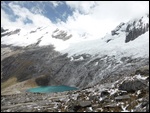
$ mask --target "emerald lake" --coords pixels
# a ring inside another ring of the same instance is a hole
[[[78,89],[74,87],[64,86],[66,85],[63,85],[59,86],[42,86],[34,88],[31,88],[26,91],[28,92],[41,93],[46,93],[59,92],[68,91],[72,90],[76,90]]]

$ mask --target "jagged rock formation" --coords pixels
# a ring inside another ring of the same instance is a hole
[[[8,35],[6,36],[8,36],[19,33],[21,30],[22,29],[17,29],[13,31],[5,32],[9,30],[8,29],[4,30],[5,29],[1,28],[1,33],[4,33],[0,35],[2,36],[1,37]]]
[[[64,41],[65,41],[71,38],[72,36],[72,34],[68,35],[67,32],[66,32],[62,30],[59,30],[58,28],[53,32],[52,37],[52,38],[61,39]]]
[[[111,31],[112,36],[117,35],[119,35],[121,31],[122,32],[126,32],[126,36],[125,43],[129,43],[127,42],[132,41],[135,39],[139,36],[143,34],[149,30],[149,24],[148,20],[145,19],[148,18],[149,18],[149,14],[148,14],[144,16],[139,19],[133,21],[129,21],[127,24],[123,23],[120,23],[115,29]],[[106,41],[108,42],[111,40]]]
[[[126,29],[127,34],[126,35],[126,40],[125,41],[126,43],[135,39],[142,34],[143,34],[149,30],[149,23],[145,23],[144,20],[145,22],[144,18],[146,17],[142,17],[141,19],[134,21],[128,24],[127,28]],[[145,15],[148,17],[149,19],[149,15]]]
[[[120,34],[118,32],[121,28],[124,24],[125,26],[125,23],[120,23],[115,29],[111,31],[111,34],[112,36]],[[123,32],[124,32],[124,30],[120,30]]]
[[[146,88],[147,84],[144,82],[146,81],[138,80],[139,79],[132,81],[126,81],[119,86],[120,91],[121,90],[124,90],[129,92],[133,92],[138,90]]]
[[[5,28],[1,27],[1,33],[8,31],[8,29],[3,29]]]

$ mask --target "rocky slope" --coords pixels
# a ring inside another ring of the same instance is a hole
[[[147,69],[150,67],[143,67],[135,72],[132,76],[128,77],[122,77],[118,76],[116,81],[112,82],[112,78],[108,78],[107,80],[103,81],[92,87],[82,89],[74,91],[65,92],[59,93],[39,94],[41,93],[31,93],[25,92],[20,94],[8,95],[3,95],[1,99],[1,111],[4,112],[36,112],[90,112],[149,112],[149,74]]]

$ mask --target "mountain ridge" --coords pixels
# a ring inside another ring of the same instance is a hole
[[[149,33],[146,31],[149,29],[145,29],[145,24],[149,21],[142,21],[146,23],[140,24],[137,28],[144,24],[143,30],[143,34],[134,39],[134,41],[125,42],[127,36],[126,30],[131,23],[135,23],[135,21],[131,21],[126,24],[121,24],[114,29],[116,30],[112,30],[113,34],[108,34],[103,38],[92,40],[83,41],[74,43],[70,45],[65,49],[59,51],[55,51],[55,42],[53,48],[52,45],[43,47],[38,46],[42,41],[42,39],[46,37],[37,36],[42,38],[33,37],[36,44],[31,44],[22,48],[23,53],[14,57],[13,56],[3,60],[2,62],[4,78],[8,79],[11,74],[17,76],[18,80],[26,80],[26,79],[41,75],[48,75],[53,77],[57,81],[61,81],[60,83],[67,85],[72,85],[78,87],[83,87],[96,84],[102,79],[107,77],[110,73],[114,75],[121,73],[129,74],[130,70],[135,71],[135,69],[141,67],[138,65],[147,65],[149,55],[148,48],[149,42],[147,41]],[[71,39],[64,41],[60,39],[53,39],[49,37],[49,39],[54,41],[57,40],[60,47],[60,43],[67,44]],[[22,71],[18,71],[12,67],[15,66],[22,66]],[[37,28],[34,33],[29,32],[31,36],[37,33],[36,31],[43,28]],[[12,61],[10,63],[9,68],[4,68],[8,66],[7,65],[8,61]],[[143,18],[137,19],[137,23],[141,19],[148,19],[148,15],[147,18]],[[6,34],[2,39],[9,38]],[[127,73],[125,72],[126,68],[129,72]],[[23,79],[22,75],[26,75]],[[47,84],[51,84],[49,80]],[[15,36],[14,32],[12,36]],[[11,37],[12,40],[15,37]],[[123,70],[119,69],[123,67]],[[19,37],[18,34],[15,35]],[[134,65],[134,68],[131,66]],[[63,32],[59,33],[59,35]],[[113,71],[112,69],[113,66]]]

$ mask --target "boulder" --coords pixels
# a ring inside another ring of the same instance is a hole
[[[108,104],[103,107],[107,108],[112,108],[117,107],[117,104],[115,103],[110,103],[112,104]]]
[[[149,112],[149,102],[146,107],[146,112]]]
[[[128,95],[125,95],[121,96],[115,97],[115,100],[121,100],[130,99],[130,96]]]
[[[92,101],[98,101],[99,99],[99,97],[95,95],[91,96],[89,96],[89,100]]]
[[[101,92],[101,97],[108,96],[110,93],[106,90],[105,90]]]
[[[84,107],[90,107],[91,105],[91,101],[79,101],[79,106]]]
[[[134,79],[136,80],[130,81],[125,81],[120,85],[119,86],[119,90],[123,90],[129,92],[134,92],[138,90],[146,88],[147,85],[146,85],[144,80]]]

